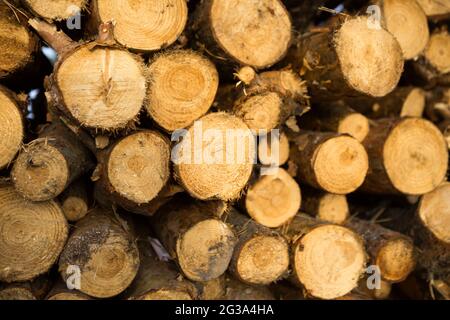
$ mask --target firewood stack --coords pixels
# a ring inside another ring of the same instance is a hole
[[[377,1],[287,0],[0,0],[0,299],[90,300],[108,298],[142,300],[169,299],[232,300],[251,299],[450,299],[450,185],[447,181],[450,131],[450,2],[442,0],[381,0]]]

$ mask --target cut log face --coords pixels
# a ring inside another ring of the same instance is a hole
[[[224,113],[212,113],[201,118],[192,126],[188,130],[181,143],[175,147],[176,167],[176,176],[183,186],[193,197],[203,200],[211,199],[230,200],[237,199],[250,178],[256,156],[256,151],[254,137],[248,127],[240,118]]]
[[[340,224],[344,223],[349,216],[349,208],[346,196],[333,194],[316,190],[303,188],[302,193],[302,211],[314,216],[320,220],[333,223]]]
[[[25,4],[35,13],[41,17],[50,20],[64,20],[69,18],[78,14],[80,10],[85,8],[88,4],[88,0],[24,0]]]
[[[450,14],[450,4],[448,4],[441,0],[417,0],[418,3],[422,8],[427,16],[431,18],[436,18],[440,16],[445,16]]]
[[[47,300],[66,301],[74,301],[93,300],[90,297],[79,292],[73,291],[69,291],[67,292],[62,292],[54,294],[47,298]]]
[[[427,18],[419,4],[414,0],[383,0],[382,2],[383,17],[387,30],[393,34],[398,41],[402,49],[405,60],[414,58],[420,54],[428,43],[429,38],[429,34]]]
[[[125,0],[96,0],[94,3],[94,12],[96,12],[101,23],[105,23],[109,21],[115,21],[114,38],[121,44],[127,48],[142,51],[155,51],[166,47],[174,43],[184,30],[188,16],[188,11],[186,0],[156,0],[152,1],[144,0],[135,1]]]
[[[426,101],[425,97],[425,93],[422,89],[418,88],[413,88],[408,95],[407,95],[400,112],[400,117],[422,117],[425,107]]]
[[[234,300],[238,301],[249,300],[255,301],[256,300],[275,300],[274,296],[270,289],[266,286],[259,286],[249,285],[241,282],[230,277],[227,277],[225,281],[225,291],[226,291],[224,299],[227,300]]]
[[[288,137],[283,133],[281,133],[278,140],[273,141],[270,135],[260,137],[258,148],[258,157],[260,162],[264,165],[274,165],[281,166],[287,162],[289,158],[289,153],[290,149]],[[278,157],[276,154],[275,150],[272,150],[272,144],[278,148]]]
[[[9,92],[0,86],[0,104],[1,108],[0,113],[0,123],[2,124],[0,127],[0,140],[2,141],[0,145],[0,169],[9,165],[13,160],[21,145],[24,134],[24,128],[22,116],[19,107]]]
[[[123,128],[136,119],[144,102],[146,91],[146,80],[143,65],[134,55],[123,50],[108,48],[98,48],[92,49],[87,46],[83,46],[67,56],[61,63],[55,72],[56,83],[61,94],[64,105],[70,115],[81,124],[90,128],[110,130]]]
[[[106,298],[115,296],[120,293],[128,287],[136,275],[139,267],[139,255],[138,250],[130,234],[117,219],[113,218],[113,213],[97,209],[78,222],[74,231],[69,238],[59,260],[59,271],[66,282],[73,272],[68,266],[77,266],[80,271],[80,291],[93,297],[100,298]]]
[[[376,257],[375,264],[380,268],[380,272],[383,278],[388,281],[397,282],[405,279],[408,274],[413,270],[415,265],[414,250],[412,242],[406,239],[399,238],[386,242],[379,250]]]
[[[370,23],[367,18],[360,17],[349,19],[341,25],[334,38],[334,42],[339,63],[344,77],[351,87],[360,92],[376,97],[384,96],[395,88],[400,78],[403,68],[403,60],[400,46],[394,37],[387,31],[383,29],[369,28]]]
[[[36,46],[36,42],[26,28],[20,24],[11,8],[3,1],[0,5],[0,50],[2,53],[0,56],[0,78],[10,74],[22,68],[30,62],[32,61],[34,51]]]
[[[206,22],[207,26],[202,26],[202,28],[209,28],[208,33],[212,34],[215,44],[228,56],[233,60],[244,65],[248,65],[260,69],[267,68],[280,60],[286,52],[290,43],[291,37],[291,23],[289,15],[282,3],[278,0],[263,0],[259,1],[245,0],[232,0],[228,1],[208,0],[205,5],[203,15],[207,17]]]
[[[437,70],[439,74],[444,74],[450,72],[450,36],[447,31],[443,30],[444,31],[433,33],[429,41],[424,53],[425,59]]]
[[[16,300],[36,300],[36,298],[33,294],[31,290],[25,286],[19,285],[13,285],[15,284],[5,287],[7,288],[0,289],[0,301],[11,300],[11,301]]]
[[[450,223],[450,183],[446,182],[433,191],[423,196],[418,209],[418,215],[421,222],[436,238],[445,243],[450,244],[450,231],[449,227]]]
[[[0,228],[2,232],[0,236],[0,251],[2,254],[0,257],[0,280],[5,282],[22,281],[30,280],[41,274],[46,273],[56,261],[63,248],[68,235],[68,226],[61,208],[55,202],[51,201],[39,203],[34,203],[24,199],[10,186],[0,186]]]
[[[81,219],[88,213],[89,207],[89,201],[85,183],[81,179],[71,184],[61,195],[60,198],[60,202],[65,216],[68,221],[73,222],[79,221]]]
[[[215,67],[210,61],[198,54],[192,51],[174,51],[166,54],[159,55],[150,65],[149,70],[149,76],[151,80],[149,87],[147,110],[154,120],[167,131],[172,131],[190,126],[196,120],[205,114],[211,106],[214,100],[219,84],[219,79],[217,71]]]
[[[261,177],[249,188],[245,200],[245,206],[249,215],[256,221],[264,226],[272,228],[281,226],[294,217],[300,208],[301,202],[301,193],[300,188],[295,180],[283,169],[279,168],[275,174],[266,175]]]

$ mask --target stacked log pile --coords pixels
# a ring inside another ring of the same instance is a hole
[[[301,2],[288,0],[113,0],[0,0],[0,300],[77,300],[112,299],[146,300],[397,299],[450,299],[450,192],[448,160],[450,145],[450,2],[438,0],[406,0],[352,1],[310,0]],[[365,14],[367,6],[378,8],[380,15]]]

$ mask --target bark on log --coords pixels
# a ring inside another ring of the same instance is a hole
[[[225,221],[233,227],[237,236],[237,242],[230,265],[229,270],[236,278],[245,283],[257,285],[267,285],[278,280],[286,274],[289,266],[289,248],[286,240],[275,231],[262,226],[231,208],[226,214]]]
[[[64,214],[66,218],[69,222],[76,222],[82,219],[89,212],[90,204],[88,194],[87,185],[82,178],[73,183],[60,195],[59,200],[61,204]]]
[[[260,1],[242,0],[219,1],[215,0],[204,0],[200,4],[195,14],[193,30],[196,34],[197,47],[202,48],[218,62],[229,64],[236,64],[252,66],[257,69],[264,69],[271,66],[283,58],[290,44],[291,38],[291,20],[288,12],[280,0],[264,0]]]
[[[296,181],[282,168],[277,168],[270,174],[261,176],[251,184],[246,194],[244,202],[245,208],[247,212],[255,221],[264,226],[271,228],[278,227],[285,224],[295,216],[300,208],[301,202],[301,191]]]
[[[371,28],[367,17],[353,17],[346,20],[335,29],[330,28],[320,32],[312,32],[299,38],[288,55],[287,61],[300,71],[300,75],[307,80],[311,89],[313,100],[333,100],[337,97],[367,95],[377,97],[385,96],[395,88],[400,78],[403,68],[403,56],[400,46],[394,36],[384,29]]]
[[[127,288],[136,276],[139,266],[139,254],[134,238],[125,222],[111,212],[99,209],[95,209],[83,219],[78,222],[61,255],[59,262],[59,271],[64,281],[77,274],[68,266],[79,267],[80,283],[80,291],[93,297],[100,298],[106,298],[116,296]]]
[[[231,259],[236,241],[235,234],[231,228],[217,217],[218,212],[214,205],[219,202],[208,203],[192,202],[188,200],[185,202],[179,199],[176,199],[161,208],[153,218],[153,224],[154,230],[160,240],[169,253],[177,262],[184,275],[190,280],[204,282],[220,277],[227,269]]]
[[[44,201],[52,199],[59,195],[74,181],[81,176],[89,171],[93,166],[91,156],[89,152],[73,133],[60,123],[55,123],[43,130],[38,139],[25,146],[15,162],[11,172],[11,178],[17,191],[26,198],[33,201]]]
[[[17,193],[11,185],[1,185],[0,190],[0,229],[3,230],[0,239],[0,253],[0,280],[6,283],[31,280],[41,274],[47,272],[56,261],[62,250],[68,235],[68,226],[61,208],[57,203],[51,201],[36,203],[25,200]]]
[[[25,6],[26,6],[35,14],[49,21],[65,20],[79,14],[82,10],[86,8],[88,4],[88,0],[22,0]]]
[[[2,107],[0,111],[0,123],[2,124],[0,127],[0,139],[2,142],[0,145],[0,169],[7,167],[13,160],[19,150],[23,140],[25,132],[24,122],[20,105],[16,96],[11,91],[0,85],[0,104]]]
[[[290,158],[298,165],[298,178],[302,183],[306,183],[311,186],[335,194],[345,194],[353,192],[363,184],[368,168],[368,156],[363,146],[354,137],[332,133],[305,131],[298,133],[288,134],[291,142],[291,147]]]
[[[334,299],[345,295],[358,286],[358,281],[364,270],[366,255],[362,239],[351,230],[345,227],[321,222],[303,214],[298,214],[283,232],[291,242],[291,263],[293,271],[291,280],[295,284],[306,290],[306,293],[314,297],[324,299]]]
[[[361,190],[367,192],[383,194],[394,194],[403,193],[409,195],[419,195],[429,192],[435,188],[444,180],[448,163],[448,152],[446,143],[442,134],[432,123],[424,119],[412,118],[405,118],[401,119],[383,119],[372,122],[369,134],[363,143],[369,155],[369,172]]]

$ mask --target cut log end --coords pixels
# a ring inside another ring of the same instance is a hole
[[[407,96],[405,100],[401,109],[400,116],[403,117],[422,117],[426,105],[425,92],[420,88],[413,88]]]
[[[0,251],[2,254],[0,257],[0,280],[5,282],[22,281],[30,280],[43,273],[48,271],[56,261],[63,247],[68,235],[68,227],[61,208],[53,201],[38,203],[33,203],[23,199],[11,186],[2,186],[0,189],[0,228],[2,232],[0,236]]]
[[[323,189],[331,193],[340,194],[346,194],[355,191],[364,181],[368,168],[368,156],[363,146],[355,139],[349,136],[338,136],[338,137],[327,139],[318,149],[313,160],[313,169],[318,185]]]
[[[224,223],[216,219],[207,219],[196,224],[187,231],[177,242],[177,252],[178,262],[181,268],[188,278],[195,281],[208,281],[217,278],[225,272],[231,259],[235,243],[235,237],[233,231]]]
[[[267,285],[277,280],[287,271],[289,264],[289,251],[287,243],[283,238],[274,236],[254,236],[251,240],[247,241],[240,251],[237,260],[236,272],[241,280],[248,283],[253,284]]]
[[[25,151],[20,153],[14,164],[11,173],[12,180],[17,191],[26,198],[33,201],[44,201],[52,199],[63,192],[69,181],[70,173],[67,161],[62,153],[56,147],[49,145],[43,138],[43,141],[37,141],[25,147]]]
[[[144,103],[146,92],[146,79],[142,63],[130,53],[123,50],[108,48],[99,48],[91,49],[85,45],[67,56],[55,72],[55,78],[65,106],[71,116],[82,125],[91,128],[109,130],[120,129],[135,121]]]
[[[36,300],[36,297],[35,297],[30,289],[23,286],[20,286],[12,285],[0,290],[0,301],[6,301],[11,300],[9,301],[13,301],[23,300],[21,301],[30,300]]]
[[[440,74],[444,74],[450,72],[450,35],[446,30],[442,30],[444,31],[434,33],[431,37],[425,50],[424,55],[426,59]]]
[[[255,159],[255,142],[252,133],[242,120],[237,117],[224,113],[212,113],[203,117],[191,127],[181,143],[177,145],[176,160],[177,164],[175,168],[179,181],[192,196],[204,200],[211,199],[230,200],[237,199],[250,177]],[[204,137],[201,142],[197,141],[202,133]],[[204,136],[205,132],[209,132],[208,139]]]
[[[443,2],[439,0],[417,0],[418,4],[421,6],[425,13],[428,17],[434,19],[434,18],[445,17],[449,15],[450,15],[450,5]]]
[[[196,120],[202,116],[208,111],[214,100],[218,88],[219,80],[218,74],[216,68],[210,61],[198,54],[191,51],[176,51],[158,56],[151,64],[149,68],[149,75],[151,79],[148,96],[148,112],[157,123],[166,130],[172,131],[190,126]]]
[[[363,271],[366,258],[362,240],[353,232],[344,227],[333,225],[323,225],[315,228],[300,239],[298,241],[294,249],[293,266],[298,279],[310,295],[324,299],[332,299],[343,296],[348,293],[357,286],[360,277]]]
[[[446,143],[440,131],[430,122],[422,119],[412,118],[406,118],[397,125],[390,133],[384,144],[383,151],[384,166],[392,184],[396,189],[403,193],[413,195],[419,195],[429,192],[439,185],[444,179],[446,173],[448,162],[448,152]]]
[[[316,216],[321,220],[333,223],[341,224],[345,222],[349,216],[349,209],[346,197],[345,195],[338,195],[329,193],[325,193],[322,197],[320,197]]]
[[[284,164],[288,161],[289,157],[290,148],[289,141],[287,137],[284,133],[280,133],[279,139],[273,139],[272,135],[262,136],[260,137],[260,141],[258,145],[258,157],[260,162],[264,165],[275,165],[280,166]]]
[[[399,81],[403,68],[403,55],[400,46],[394,36],[384,29],[370,28],[370,21],[365,16],[346,20],[339,29],[334,39],[336,50],[343,75],[352,88],[360,92],[376,97],[384,96],[393,90]]]
[[[162,290],[157,290],[153,292],[149,292],[137,298],[136,300],[166,300],[164,301],[171,300],[193,300],[191,296],[188,292],[182,290],[160,289]]]
[[[367,135],[369,131],[369,122],[368,118],[363,115],[359,113],[351,113],[343,118],[339,123],[337,130],[338,133],[345,134],[349,134],[360,142],[364,140]]]
[[[75,301],[80,300],[78,301],[87,300],[92,300],[90,297],[79,292],[60,292],[62,293],[57,293],[48,297],[47,300],[66,301]]]
[[[383,0],[383,14],[385,21],[387,30],[392,33],[399,43],[402,49],[404,58],[407,59],[412,59],[419,55],[423,50],[427,44],[429,39],[429,34],[427,17],[418,3],[414,0]]]
[[[380,268],[380,272],[384,280],[394,282],[398,282],[404,280],[407,276],[415,267],[414,248],[412,242],[406,239],[400,238],[387,241],[385,245],[380,248],[376,257],[375,264]]]
[[[79,180],[68,187],[61,195],[59,199],[65,216],[68,221],[73,222],[79,221],[81,219],[88,213],[89,207],[89,203],[87,191],[86,186],[83,181]]]
[[[118,142],[114,147],[107,161],[107,176],[112,186],[112,189],[123,197],[137,204],[146,204],[155,198],[167,183],[170,175],[169,163],[170,159],[170,148],[168,140],[158,133],[151,131],[142,131],[130,135]]]
[[[420,203],[418,211],[418,215],[421,222],[436,238],[445,243],[450,244],[450,231],[448,227],[450,224],[450,183],[444,183],[433,191],[423,196]]]
[[[263,225],[271,228],[278,227],[284,224],[294,217],[300,208],[301,202],[301,197],[300,188],[295,180],[283,169],[279,168],[274,174],[263,176],[255,183],[248,190],[245,201],[245,205],[248,213],[254,220]]]
[[[291,38],[291,23],[289,14],[281,2],[277,0],[264,0],[256,2],[247,0],[239,0],[223,1],[211,0],[211,8],[209,14],[209,21],[212,31],[214,37],[220,47],[233,58],[240,63],[262,69],[270,66],[279,61],[284,55],[288,48]]]
[[[79,13],[82,9],[87,8],[88,0],[25,0],[26,5],[35,13],[41,17],[48,20],[64,20],[74,16]]]
[[[17,104],[10,98],[11,97],[0,88],[0,104],[2,107],[0,113],[0,123],[2,124],[0,127],[0,139],[2,142],[0,145],[0,169],[9,165],[13,160],[21,145],[24,133],[24,128],[21,113]],[[0,69],[1,71],[1,64]]]

